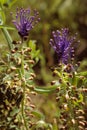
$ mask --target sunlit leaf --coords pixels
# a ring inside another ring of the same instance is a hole
[[[83,102],[83,95],[81,94],[79,94],[79,98],[78,102]]]

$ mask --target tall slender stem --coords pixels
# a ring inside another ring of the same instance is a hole
[[[10,52],[13,47],[12,43],[12,39],[9,33],[6,28],[2,27],[4,28],[1,28],[2,31],[7,41],[9,48]],[[3,7],[0,3],[0,8],[3,13],[4,13]],[[2,19],[2,21],[3,21],[3,20]]]
[[[27,124],[25,117],[24,108],[25,95],[26,87],[25,75],[24,64],[24,58],[23,49],[21,47],[21,53],[22,51],[21,58],[21,77],[23,81],[22,83],[23,91],[23,97],[21,105],[22,108],[21,108],[23,120],[24,120],[24,124],[26,128],[26,130],[29,130]]]
[[[9,33],[6,28],[3,28],[1,29],[7,41],[9,48],[10,51],[13,47],[12,43],[12,39]]]

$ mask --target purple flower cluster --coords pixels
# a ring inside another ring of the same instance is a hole
[[[14,19],[13,22],[17,29],[19,34],[20,35],[22,39],[27,39],[25,38],[29,35],[30,29],[31,31],[33,27],[34,29],[34,26],[38,23],[39,19],[40,21],[39,14],[35,9],[34,11],[34,15],[31,15],[31,11],[28,7],[28,9],[22,9],[24,8],[18,9],[17,7],[17,12],[15,17],[15,21]]]
[[[53,31],[52,33],[53,35],[53,39],[50,39],[50,43],[53,48],[57,54],[58,56],[58,61],[64,63],[65,64],[69,63],[69,60],[70,62],[73,56],[74,56],[74,52],[75,44],[74,45],[75,41],[75,38],[76,40],[75,36],[73,37],[69,36],[69,30],[66,28],[62,29],[60,30],[62,31],[56,30],[58,31]]]

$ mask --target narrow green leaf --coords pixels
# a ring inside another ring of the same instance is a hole
[[[36,41],[34,40],[30,40],[28,44],[29,46],[32,50],[33,51],[37,50],[36,49],[36,43],[35,45]]]
[[[15,30],[15,28],[3,25],[0,25],[0,28],[4,28],[10,30]]]
[[[3,12],[1,8],[0,13],[0,25],[4,25],[2,24],[5,23],[6,20],[4,12]]]
[[[6,28],[1,28],[2,31],[8,43],[8,44],[10,51],[13,47],[12,43],[12,39],[9,33]]]
[[[58,86],[52,86],[48,87],[38,87],[34,88],[35,91],[39,93],[49,93],[55,91]]]
[[[79,76],[87,76],[87,71],[82,72],[78,73]]]
[[[10,8],[11,7],[18,1],[16,0],[8,0],[8,4]]]
[[[45,118],[45,116],[41,113],[38,111],[32,111],[32,114],[39,118],[41,121],[41,119],[44,120]]]

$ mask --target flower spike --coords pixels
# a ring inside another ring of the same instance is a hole
[[[33,13],[35,14],[33,15],[31,15],[31,11],[28,7],[28,9],[20,8],[21,9],[17,8],[17,12],[15,16],[15,20],[14,18],[13,22],[16,27],[18,31],[18,33],[21,37],[21,38],[26,40],[29,34],[29,33],[40,20],[39,15],[39,14],[35,9]]]
[[[52,32],[53,38],[54,39],[50,39],[50,43],[53,48],[57,54],[58,56],[58,61],[63,63],[66,64],[67,64],[71,61],[72,61],[74,54],[74,50],[76,45],[74,44],[76,39],[76,37],[75,36],[71,37],[73,36],[69,36],[69,30],[66,28],[62,29],[60,30],[62,31],[56,30],[58,31],[54,31]]]

